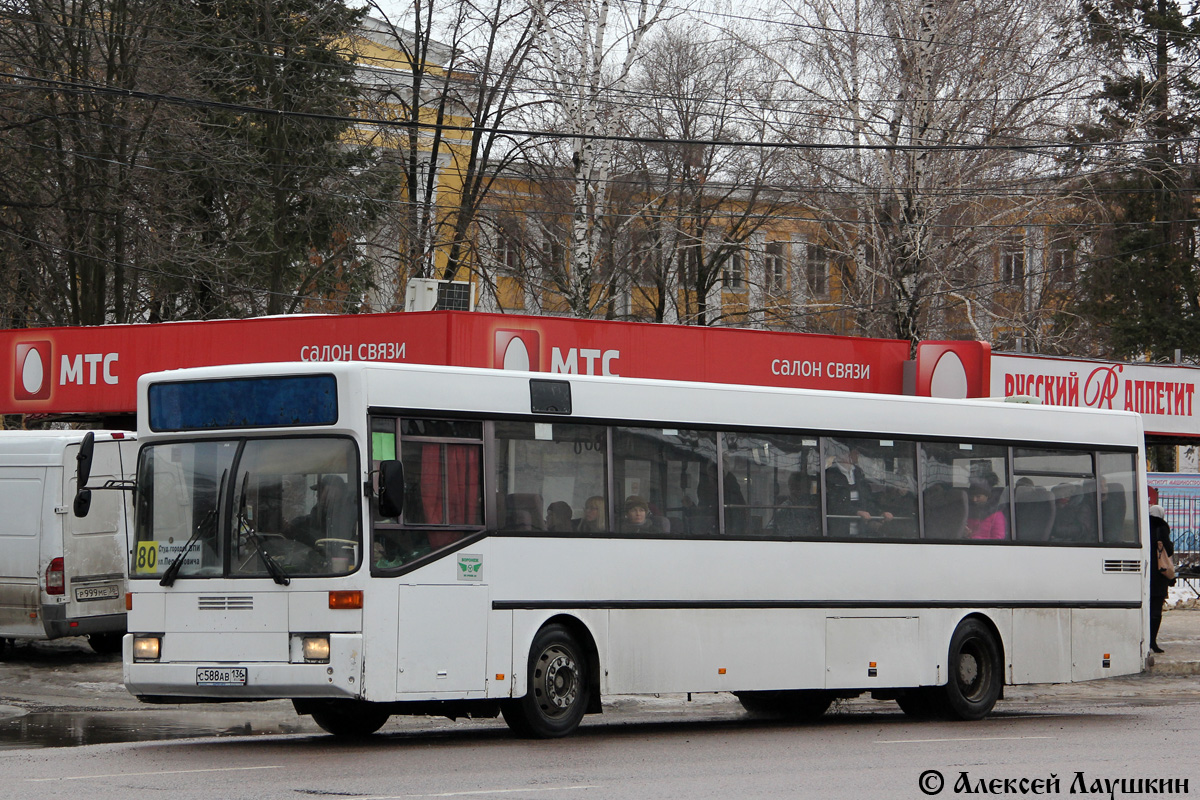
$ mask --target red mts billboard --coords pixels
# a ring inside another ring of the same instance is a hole
[[[458,312],[425,312],[342,316],[305,315],[238,320],[0,331],[0,413],[131,413],[135,410],[137,377],[150,371],[234,363],[301,361],[371,361],[523,369],[553,373],[607,375],[901,394],[908,343],[902,341],[733,329]]]

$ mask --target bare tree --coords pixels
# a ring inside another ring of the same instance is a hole
[[[393,19],[378,1],[369,4],[378,21],[368,18],[369,36],[383,34],[388,47],[400,49],[404,62],[397,64],[373,64],[368,54],[364,59],[375,107],[392,126],[377,140],[392,149],[401,167],[400,201],[392,230],[400,241],[402,252],[394,292],[406,276],[453,278],[480,263],[476,249],[478,217],[497,179],[520,154],[522,142],[502,132],[530,100],[518,84],[538,34],[539,18],[530,4],[503,0],[412,0],[406,12]]]
[[[764,114],[774,106],[772,65],[726,33],[695,25],[671,25],[648,46],[633,86],[637,93],[636,131],[646,140],[621,152],[628,192],[632,192],[629,260],[633,306],[651,307],[656,322],[670,317],[681,322],[704,325],[722,321],[721,290],[745,297],[734,312],[743,323],[760,303],[752,302],[750,288],[763,289],[762,247],[750,243],[785,207],[787,199],[779,187],[784,161],[780,150],[752,145],[762,142],[768,127]]]
[[[164,63],[165,50],[152,26],[168,12],[169,3],[141,0],[113,3],[100,0],[0,0],[0,66],[7,73],[0,87],[0,176],[0,259],[5,277],[5,325],[93,324],[134,319],[140,310],[134,300],[138,279],[134,265],[154,257],[151,224],[155,204],[165,198],[151,190],[156,177],[147,171],[157,130],[165,124],[160,105],[128,95],[128,90],[163,88],[155,69]]]
[[[604,260],[605,222],[613,173],[615,136],[624,131],[623,97],[647,35],[671,8],[667,0],[581,0],[552,7],[547,0],[535,0],[544,30],[539,44],[536,74],[554,102],[554,130],[574,135],[565,168],[570,175],[571,190],[569,268],[561,287],[562,299],[572,316],[592,316],[608,299],[592,287],[605,277]]]
[[[1059,177],[1051,154],[1036,146],[1059,141],[1086,78],[1083,61],[1073,57],[1065,32],[1072,30],[1070,20],[1054,6],[1027,0],[799,0],[788,6],[788,16],[805,24],[790,45],[792,77],[804,104],[791,133],[799,141],[835,147],[805,151],[796,168],[802,182],[820,187],[826,242],[846,264],[838,279],[843,305],[851,309],[861,332],[917,341],[955,321],[983,338],[999,325],[1024,325],[1030,312],[1039,310],[1038,286],[1024,285],[1035,273],[1022,273],[1022,285],[1008,287],[1024,297],[1019,311],[979,300],[994,294],[990,254],[1003,236],[1018,234],[1063,201],[1053,182]]]

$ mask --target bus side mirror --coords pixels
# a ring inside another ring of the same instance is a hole
[[[379,484],[378,507],[382,517],[399,517],[403,511],[405,487],[402,461],[396,460],[381,461],[379,473]]]
[[[93,432],[89,431],[85,435],[79,446],[79,451],[76,456],[77,463],[76,478],[77,492],[73,504],[73,512],[76,517],[86,517],[90,509],[91,499],[91,491],[85,487],[89,479],[93,458],[95,437]]]

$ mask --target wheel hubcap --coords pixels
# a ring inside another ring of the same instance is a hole
[[[986,671],[984,660],[980,653],[973,647],[965,647],[959,656],[958,671],[958,682],[964,696],[972,698],[980,692],[985,683],[984,679]]]
[[[571,654],[561,649],[553,648],[545,653],[542,658],[542,671],[540,684],[541,706],[548,715],[557,716],[566,713],[575,703],[578,693],[578,669],[575,661]]]

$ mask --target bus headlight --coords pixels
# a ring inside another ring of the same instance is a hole
[[[309,637],[304,637],[302,641],[302,652],[305,663],[328,663],[330,659],[330,646],[328,636],[313,636]]]
[[[136,636],[133,640],[133,657],[135,661],[157,661],[160,657],[160,649],[161,641],[159,637],[145,636]]]

